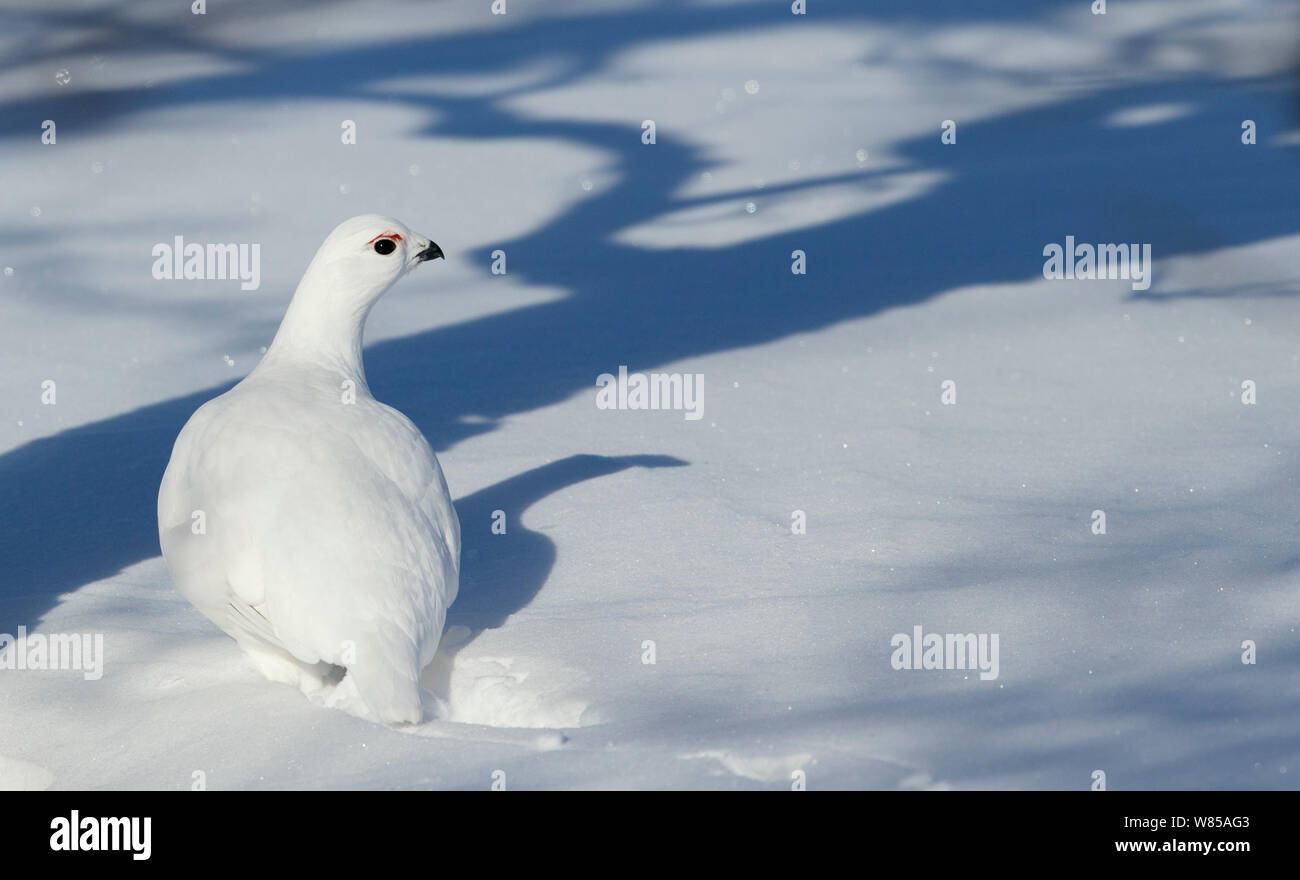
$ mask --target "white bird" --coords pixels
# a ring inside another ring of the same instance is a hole
[[[408,417],[371,397],[362,363],[362,339],[367,312],[393,283],[421,262],[444,257],[437,245],[390,218],[366,214],[343,222],[326,238],[301,279],[274,340],[258,366],[234,388],[200,407],[179,433],[159,491],[158,522],[161,549],[179,593],[236,640],[267,678],[297,686],[313,700],[381,723],[416,723],[425,714],[420,672],[433,657],[459,584],[460,527],[441,468],[428,442]]]

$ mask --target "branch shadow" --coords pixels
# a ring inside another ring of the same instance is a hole
[[[462,569],[466,575],[460,596],[448,615],[448,625],[465,625],[476,636],[481,630],[502,627],[510,616],[530,604],[546,582],[556,558],[555,541],[522,525],[523,514],[535,503],[563,489],[633,467],[653,468],[686,466],[689,462],[667,455],[604,456],[579,453],[522,473],[457,500],[456,506],[462,529]],[[499,534],[492,532],[493,511],[504,511],[506,532]]]

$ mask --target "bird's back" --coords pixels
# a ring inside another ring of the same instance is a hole
[[[160,544],[181,594],[248,648],[250,626],[231,607],[265,620],[275,641],[298,662],[341,665],[372,714],[384,721],[419,720],[419,672],[434,654],[449,605],[457,594],[460,540],[457,518],[437,459],[418,429],[401,413],[374,400],[363,386],[350,388],[329,370],[282,365],[257,370],[236,388],[202,406],[179,435],[159,495]]]

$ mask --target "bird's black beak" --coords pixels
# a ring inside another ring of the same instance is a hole
[[[417,253],[417,261],[422,262],[437,259],[445,259],[443,252],[436,243],[430,242],[426,248]]]

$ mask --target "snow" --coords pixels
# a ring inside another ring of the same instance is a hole
[[[104,673],[0,669],[0,787],[40,788],[445,788],[790,788],[801,774],[809,788],[1087,788],[1100,768],[1110,788],[1294,787],[1300,770],[1294,533],[1300,354],[1295,307],[1300,258],[1292,3],[1142,0],[1093,16],[1082,2],[810,2],[807,17],[778,2],[522,2],[493,17],[483,1],[316,4],[220,3],[193,17],[184,4],[85,2],[71,10],[23,0],[0,11],[0,138],[0,357],[0,632],[103,633]],[[159,553],[153,503],[172,442],[191,413],[255,367],[315,246],[338,221],[371,210],[397,217],[441,244],[448,261],[412,274],[373,310],[365,366],[374,396],[412,417],[438,453],[463,526],[462,582],[439,656],[423,677],[451,710],[450,719],[395,730],[320,707],[257,674],[233,643],[176,594]],[[236,281],[153,281],[151,247],[179,235],[187,241],[261,243],[261,288],[245,293]],[[1152,243],[1155,282],[1044,280],[1042,248],[1070,234],[1080,241]],[[924,631],[1000,635],[1000,675],[891,669],[892,635]],[[595,378],[619,369],[705,376],[704,414],[597,409]],[[957,121],[958,144],[940,144],[942,120]],[[793,250],[807,251],[808,275],[790,274]],[[1258,124],[1258,144],[1241,144],[1242,119]],[[40,143],[42,120],[57,121],[57,144]],[[342,121],[357,122],[357,145],[340,143]],[[1257,383],[1258,404],[1242,405],[1242,381]],[[495,249],[506,251],[508,274],[490,273]],[[940,403],[942,381],[956,382],[957,404]],[[791,534],[793,511],[807,512],[807,534]],[[1107,534],[1091,533],[1092,511],[1106,511]],[[657,143],[640,142],[645,119],[656,120]],[[1243,641],[1257,643],[1258,663],[1242,664]]]

